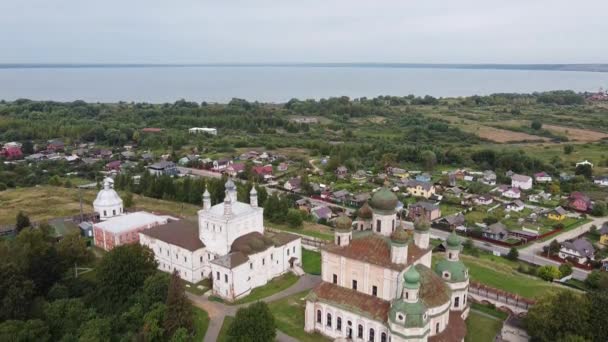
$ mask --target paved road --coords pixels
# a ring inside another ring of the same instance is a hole
[[[539,256],[538,252],[542,251],[543,247],[551,243],[551,241],[555,239],[559,242],[575,238],[589,231],[592,225],[599,227],[607,220],[604,218],[595,218],[590,222],[582,225],[570,231],[565,232],[545,241],[533,243],[526,247],[519,250],[519,260],[525,261],[532,264],[541,266],[550,265],[558,266],[562,263]],[[473,240],[475,246],[479,248],[490,252],[497,251],[504,255],[508,253],[510,249],[506,247],[500,246],[483,241]],[[588,271],[577,268],[573,268],[573,278],[584,281],[590,272]],[[444,240],[447,238],[450,233],[440,230],[432,228],[430,233],[433,235]]]
[[[209,314],[210,322],[204,341],[216,341],[222,326],[225,316],[234,316],[239,308],[248,306],[250,303],[238,305],[229,305],[209,300],[204,296],[199,296],[186,292],[187,296],[194,305],[203,309]],[[262,299],[265,302],[272,302],[303,291],[308,290],[313,288],[321,282],[321,277],[307,274],[299,278],[298,282],[287,289],[270,296]],[[293,342],[297,340],[290,337],[277,330],[277,341]]]

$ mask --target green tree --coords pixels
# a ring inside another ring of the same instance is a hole
[[[49,179],[48,184],[52,186],[61,186],[62,184],[61,180],[56,174]]]
[[[47,325],[41,320],[35,319],[33,320],[23,321],[9,320],[0,324],[0,341],[29,342],[45,342],[51,340],[51,336]]]
[[[168,336],[172,336],[178,328],[184,328],[191,332],[193,331],[193,314],[191,305],[185,294],[185,288],[183,282],[176,269],[171,276],[168,293],[167,295],[166,308],[163,325],[165,332]]]
[[[595,201],[595,202],[592,209],[591,214],[595,216],[601,217],[606,215],[607,207],[606,202],[598,200],[599,201]]]
[[[156,273],[146,279],[143,286],[142,297],[141,303],[143,304],[145,309],[151,307],[154,303],[159,302],[166,302],[169,289],[170,277],[167,273]]]
[[[240,308],[237,312],[235,318],[229,327],[228,332],[228,341],[243,342],[247,341],[256,342],[265,342],[274,341],[276,336],[276,326],[274,318],[266,303],[259,301],[244,308]]]
[[[435,166],[437,163],[437,158],[436,154],[432,151],[428,150],[426,150],[422,152],[421,156],[421,160],[426,171],[427,170],[433,170]]]
[[[46,305],[44,312],[45,320],[49,325],[50,330],[53,340],[60,340],[64,335],[69,334],[77,336],[82,323],[94,318],[95,314],[94,310],[87,308],[81,299],[72,298],[70,299],[62,299],[54,301]]]
[[[559,270],[556,266],[548,265],[544,265],[546,266],[542,266],[537,269],[537,275],[542,279],[547,281],[551,281],[555,279],[561,278],[561,275]]]
[[[134,203],[133,195],[130,191],[126,193],[123,198],[123,204],[124,208],[133,208],[135,204]]]
[[[171,338],[170,342],[186,342],[191,341],[191,339],[190,335],[186,329],[184,328],[180,328],[175,331],[175,332]]]
[[[558,254],[561,248],[561,244],[556,240],[552,240],[550,244],[549,243],[548,251],[550,256],[553,256]]]
[[[567,155],[571,154],[574,150],[574,146],[569,144],[564,146],[564,153]]]
[[[571,275],[573,271],[572,264],[569,263],[569,262],[565,262],[567,263],[564,263],[559,266],[559,270],[561,275],[561,277],[565,277]]]
[[[512,247],[509,251],[507,255],[507,259],[514,261],[516,261],[517,260],[519,256],[519,253],[517,249],[518,248]]]
[[[542,124],[541,122],[537,120],[533,120],[531,123],[531,128],[535,130],[540,130],[542,128]]]
[[[156,342],[165,341],[165,334],[162,325],[166,311],[166,307],[164,303],[156,303],[145,315],[143,320],[144,324],[142,329],[141,336],[144,341]]]
[[[604,290],[605,291],[593,291],[587,294],[590,304],[591,302],[590,318],[590,322],[589,326],[593,328],[591,330],[592,340],[595,341],[600,342],[608,336],[608,325],[606,322],[606,317],[608,317],[608,291]]]
[[[157,264],[154,257],[154,253],[147,247],[136,244],[129,244],[115,247],[102,258],[97,269],[97,279],[99,284],[98,288],[97,303],[99,308],[105,312],[114,312],[121,311],[129,305],[128,299],[134,293],[142,287],[146,279],[156,272]]]
[[[79,342],[95,342],[110,341],[112,336],[112,321],[108,318],[94,318],[84,323],[80,328]]]
[[[591,165],[585,164],[580,165],[576,166],[575,173],[575,175],[581,175],[588,179],[591,179],[593,175],[593,173]]]
[[[288,226],[294,228],[298,228],[302,226],[303,222],[302,216],[301,212],[297,209],[289,209],[287,215],[286,219]]]
[[[93,256],[86,246],[86,241],[77,233],[65,235],[57,245],[57,251],[66,268],[73,267],[71,266],[77,267],[78,264],[83,264],[93,259]]]
[[[585,281],[585,284],[592,289],[604,290],[608,290],[608,272],[604,272],[597,270],[593,270],[587,277]]]
[[[0,264],[0,308],[0,321],[14,319],[25,319],[29,313],[29,309],[34,297],[34,286],[33,282],[22,274],[15,264],[4,262]]]
[[[569,335],[575,335],[588,337],[591,330],[589,324],[590,319],[591,305],[587,297],[576,293],[572,291],[560,291],[558,292],[552,292],[540,298],[534,306],[529,310],[524,322],[528,332],[531,336],[533,340],[542,341],[556,341]]]
[[[23,211],[19,211],[16,216],[16,224],[15,228],[18,233],[22,231],[24,228],[32,226],[29,217]]]

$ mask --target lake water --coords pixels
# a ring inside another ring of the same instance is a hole
[[[0,69],[0,99],[11,100],[22,98],[63,101],[83,100],[91,102],[143,101],[152,103],[173,102],[181,98],[193,101],[226,102],[235,97],[266,102],[284,102],[292,98],[307,99],[347,95],[352,98],[385,95],[403,96],[410,94],[443,97],[480,95],[503,92],[515,92],[524,93],[562,89],[571,89],[577,91],[595,91],[601,87],[608,88],[608,73],[593,72],[519,70],[424,69],[375,67],[371,68],[357,67],[233,67],[206,66],[202,67],[129,67],[75,68],[14,68]]]

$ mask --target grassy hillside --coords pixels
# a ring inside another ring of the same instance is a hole
[[[78,189],[48,186],[40,186],[38,187],[11,189],[0,192],[0,224],[10,224],[14,223],[16,213],[21,210],[28,214],[32,221],[46,221],[58,217],[64,217],[77,215],[80,209]],[[160,200],[134,195],[134,203],[137,208],[149,211],[166,213],[181,216],[194,216],[199,207],[192,205]],[[95,198],[97,190],[83,190],[83,206],[84,212],[93,212],[92,203]]]

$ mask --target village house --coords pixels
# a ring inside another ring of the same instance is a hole
[[[155,163],[147,167],[148,171],[151,175],[158,176],[164,175],[171,176],[177,175],[179,172],[175,163],[168,161],[162,161]]]
[[[367,179],[367,175],[365,171],[363,170],[358,170],[352,175],[351,179],[356,182],[361,183],[365,183]]]
[[[148,127],[144,128],[142,130],[143,133],[160,133],[164,130],[162,128]]]
[[[212,171],[221,172],[225,170],[228,166],[232,164],[234,162],[230,159],[227,158],[221,159],[213,161]]]
[[[370,199],[370,194],[366,192],[362,193],[352,194],[349,194],[346,199],[346,204],[351,206],[358,207],[362,206],[365,203]]]
[[[583,212],[589,212],[592,208],[592,202],[588,196],[580,192],[574,191],[576,192],[572,192],[568,198],[568,207],[576,211]]]
[[[446,228],[450,229],[451,230],[456,230],[454,229],[462,230],[462,226],[463,228],[465,224],[465,218],[463,214],[462,213],[459,213],[451,215],[441,218],[438,222],[438,224],[442,225]]]
[[[416,202],[418,203],[411,204],[408,208],[408,218],[413,221],[417,220],[421,217],[425,217],[429,221],[433,221],[441,217],[441,210],[438,205],[430,202]]]
[[[431,180],[431,176],[427,173],[422,173],[415,176],[415,180],[419,182],[430,182]]]
[[[493,202],[493,198],[492,196],[488,194],[484,194],[484,195],[475,196],[473,199],[473,203],[476,205],[491,205]]]
[[[394,177],[403,178],[401,179],[409,177],[409,173],[405,170],[400,168],[394,167],[388,167],[386,171]]]
[[[318,206],[314,208],[311,211],[312,216],[314,217],[316,221],[323,220],[329,221],[332,218],[333,214],[332,210],[327,206]]]
[[[217,135],[217,129],[215,128],[198,127],[194,127],[192,128],[191,128],[187,131],[191,134],[200,134],[200,133],[212,135]]]
[[[139,232],[161,224],[166,224],[171,217],[167,216],[161,216],[142,211],[131,213],[124,213],[123,206],[123,202],[113,187],[114,183],[111,178],[106,178],[103,183],[103,187],[99,192],[93,203],[94,212],[98,214],[101,221],[93,224],[94,244],[98,247],[108,251],[119,245],[135,243],[139,241]]]
[[[294,177],[285,182],[283,187],[284,187],[285,190],[290,191],[296,191],[300,189],[301,185],[301,179],[297,177]]]
[[[502,193],[503,196],[512,199],[518,199],[521,197],[521,193],[520,189],[515,187],[511,187]]]
[[[600,186],[608,186],[608,176],[599,176],[594,178],[594,184],[596,184]]]
[[[417,197],[429,198],[435,194],[435,188],[433,184],[426,182],[415,180],[409,180],[404,184],[406,192],[412,196]]]
[[[496,183],[497,176],[494,171],[489,170],[487,170],[483,172],[483,176],[480,178],[480,182],[484,184],[493,186],[497,184]]]
[[[348,190],[339,190],[332,193],[331,194],[330,199],[335,202],[338,203],[345,203],[347,199],[347,195],[348,197],[350,194]]]
[[[140,243],[148,247],[153,251],[160,270],[169,273],[177,270],[181,278],[194,284],[206,278],[212,279],[212,294],[225,300],[233,301],[248,295],[253,289],[265,285],[274,278],[298,267],[301,262],[301,240],[299,236],[287,233],[265,233],[263,218],[263,208],[257,206],[257,193],[254,186],[251,191],[249,203],[238,202],[236,186],[230,178],[225,185],[226,192],[224,201],[212,206],[209,192],[205,191],[203,198],[203,208],[198,211],[198,223],[191,223],[185,220],[173,222],[140,232]]]
[[[563,208],[560,206],[557,207],[549,212],[548,211],[547,217],[552,220],[557,221],[561,221],[565,219],[567,214],[567,211]]]
[[[288,163],[284,162],[281,162],[277,167],[277,171],[280,172],[284,172],[288,170]]]
[[[508,238],[509,232],[506,228],[506,226],[500,222],[495,222],[497,223],[492,224],[485,228],[482,232],[482,236],[489,239],[501,241],[502,241]]]
[[[538,202],[536,203],[543,201],[550,200],[552,196],[551,194],[544,191],[541,191],[541,192],[534,194],[530,194],[528,197],[528,201],[533,202]]]
[[[336,176],[340,179],[343,179],[347,177],[348,175],[348,169],[344,166],[343,165],[336,168],[335,172]]]
[[[518,188],[522,190],[528,190],[532,188],[532,178],[528,176],[524,175],[517,174],[513,174],[511,177],[511,187],[516,188]]]
[[[267,181],[273,178],[273,169],[272,165],[268,164],[270,165],[260,166],[255,166],[252,168],[252,172],[256,175],[260,177],[265,181]]]
[[[541,172],[534,174],[534,178],[537,184],[538,183],[548,183],[552,181],[552,177],[547,173],[543,171],[544,172]]]
[[[591,243],[587,240],[583,238],[580,238],[573,241],[566,241],[561,244],[561,248],[558,255],[562,259],[568,260],[572,259],[581,264],[586,264],[588,260],[594,260],[595,249]]]
[[[318,332],[332,339],[340,340],[393,342],[414,341],[463,341],[466,331],[465,322],[469,308],[467,302],[469,277],[467,268],[459,259],[461,244],[460,238],[453,234],[447,239],[447,259],[439,261],[433,268],[429,232],[425,227],[414,230],[412,235],[395,224],[397,198],[388,189],[384,188],[375,193],[371,200],[374,218],[382,222],[368,234],[353,237],[351,221],[346,216],[337,219],[334,244],[322,248],[322,282],[306,298],[305,321],[305,332]]]
[[[3,158],[9,160],[15,160],[23,158],[23,154],[21,148],[22,147],[13,146],[9,146],[7,147],[3,147],[0,151],[0,158]]]
[[[463,189],[457,186],[454,186],[447,188],[444,192],[445,195],[453,196],[454,197],[459,198],[465,193]]]
[[[232,163],[225,168],[225,173],[231,177],[237,177],[237,176],[245,171],[245,164],[243,163]]]
[[[593,168],[594,164],[588,161],[589,160],[585,160],[581,162],[577,162],[575,165],[575,167],[584,166],[588,165],[589,166],[592,168]]]
[[[54,140],[49,140],[47,145],[46,147],[47,151],[51,152],[61,152],[65,150],[65,146],[63,142],[62,141],[57,139],[52,139]]]
[[[600,238],[599,240],[600,244],[608,246],[608,222],[605,222],[602,226],[598,231]]]
[[[105,166],[106,171],[114,171],[119,172],[121,169],[122,162],[120,160],[116,160],[114,161],[108,162]]]
[[[504,205],[505,211],[510,212],[510,211],[521,212],[525,207],[524,203],[520,200],[513,200],[515,201],[505,203]]]

